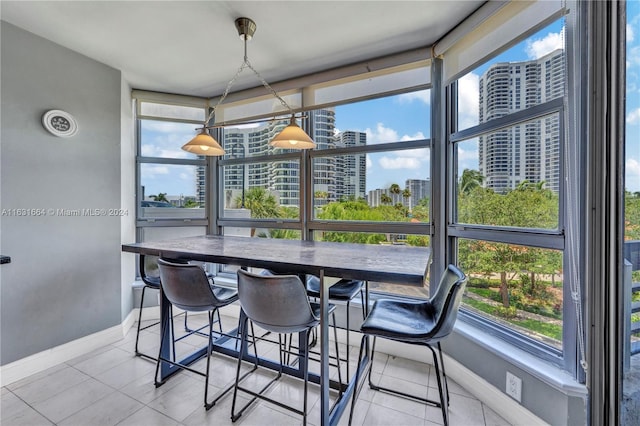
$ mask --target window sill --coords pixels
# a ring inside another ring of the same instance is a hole
[[[588,394],[588,388],[574,379],[570,374],[558,367],[542,360],[527,352],[517,348],[512,345],[473,326],[462,321],[457,321],[455,328],[455,333],[473,342],[502,359],[568,396],[585,398]]]

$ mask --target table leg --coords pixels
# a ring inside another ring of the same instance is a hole
[[[320,369],[321,413],[321,425],[327,425],[330,423],[329,398],[329,389],[330,385],[329,374],[329,334],[328,330],[329,314],[328,315],[329,286],[325,284],[324,269],[319,272],[320,290],[320,336],[321,362]]]

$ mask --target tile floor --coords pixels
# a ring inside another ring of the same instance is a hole
[[[0,422],[3,426],[70,425],[88,426],[101,425],[184,425],[230,425],[231,393],[224,397],[208,412],[203,407],[203,377],[184,371],[169,379],[163,386],[156,388],[153,383],[155,363],[134,355],[135,324],[124,339],[77,358],[11,384],[1,389]],[[380,392],[372,391],[366,385],[358,397],[353,425],[425,425],[442,424],[441,411],[436,408]],[[383,355],[376,358],[372,377],[382,385],[403,387],[405,391],[427,394],[432,399],[438,399],[436,381],[429,365],[405,359]],[[450,391],[450,425],[479,426],[507,425],[507,422],[453,381],[449,379]],[[300,416],[264,402],[257,402],[234,425],[298,425],[302,423]],[[236,361],[219,354],[214,354],[211,363],[212,375],[209,392],[210,398],[232,383],[235,377]],[[302,407],[302,394],[300,381],[284,377],[268,391],[270,396]],[[152,327],[141,333],[140,349],[145,353],[156,354],[159,337],[158,327]],[[309,384],[308,424],[319,425],[319,391],[317,385]],[[192,336],[178,343],[176,351],[180,354],[185,354],[202,345],[202,337]],[[256,388],[273,375],[268,371],[259,370],[243,382],[249,387]],[[275,345],[264,342],[258,344],[260,356],[275,349]],[[206,320],[206,316],[190,316],[190,326]],[[357,357],[358,347],[352,347],[350,352],[352,364]],[[222,317],[225,327],[232,325],[232,318]],[[348,422],[348,410],[339,423],[345,426]],[[205,360],[196,363],[198,369],[204,370]],[[241,400],[249,401],[245,393]],[[338,373],[332,369],[332,377]],[[309,367],[312,371],[318,364]]]

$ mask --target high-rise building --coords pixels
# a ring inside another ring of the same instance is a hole
[[[249,164],[229,165],[224,167],[224,179],[225,203],[226,207],[236,207],[243,188],[247,190],[254,187],[265,188],[278,198],[279,206],[299,206],[300,164],[297,159],[282,159],[273,161]],[[316,157],[313,162],[313,189],[316,207],[351,196],[364,198],[366,185],[366,156],[362,154],[335,157],[331,155]],[[226,152],[225,159],[248,157],[284,152],[283,150],[271,147],[269,143],[288,123],[288,119],[269,123],[256,128],[231,128],[225,130],[222,144]],[[335,136],[335,112],[333,108],[326,108],[307,112],[311,126],[309,133],[316,144],[318,150],[329,150],[339,141],[342,146],[366,145],[366,133],[347,131],[340,136]],[[204,200],[204,170],[202,166],[197,172],[197,183],[198,199]]]
[[[513,189],[523,182],[535,183],[544,182],[544,187],[557,193],[560,183],[560,138],[558,113],[532,121],[507,128],[478,138],[479,160],[479,169],[485,178],[483,185],[498,192],[503,192]],[[551,100],[563,96],[564,90],[564,50],[556,50],[538,59],[520,62],[498,63],[488,68],[479,80],[479,122],[483,123]]]
[[[366,198],[366,154],[353,154],[351,155],[344,155],[336,157],[336,199],[342,200]],[[362,146],[366,145],[367,140],[366,133],[362,132],[348,130],[340,133],[337,136],[339,146],[344,147]]]
[[[431,185],[430,180],[418,179],[407,179],[405,183],[405,189],[409,190],[410,195],[407,200],[403,204],[411,210],[423,199],[427,198],[431,198]]]

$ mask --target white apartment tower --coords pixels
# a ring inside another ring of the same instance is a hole
[[[528,123],[522,124],[479,137],[479,170],[485,177],[484,186],[493,189],[497,192],[504,192],[512,189],[525,180],[531,183],[545,182],[545,188],[558,192],[560,181],[560,138],[558,114],[552,114]],[[479,122],[483,123],[551,100],[564,95],[564,51],[558,49],[536,60],[493,64],[481,77],[479,83]]]
[[[355,154],[353,155],[343,155],[336,158],[336,199],[342,200],[366,198],[366,154]],[[366,133],[362,132],[348,130],[342,132],[337,135],[339,146],[344,147],[365,146],[367,141]]]

